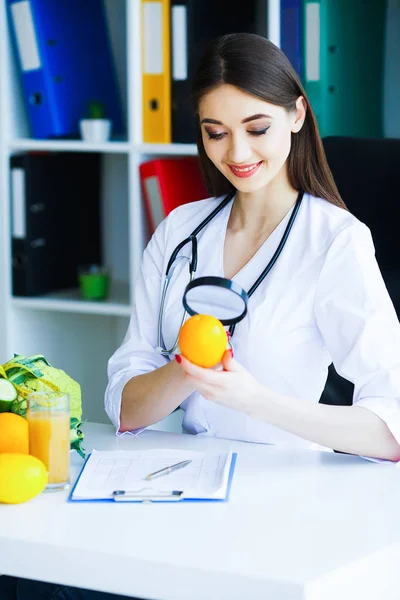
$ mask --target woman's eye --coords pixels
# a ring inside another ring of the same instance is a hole
[[[253,130],[249,131],[250,134],[256,136],[264,135],[267,131],[269,128],[269,126],[263,129],[257,130]]]
[[[210,140],[219,140],[223,138],[225,134],[224,132],[220,133],[217,133],[207,132]]]
[[[226,132],[217,133],[209,132],[207,131],[208,136],[209,140],[220,140],[226,136]],[[265,134],[269,128],[270,126],[267,127],[259,130],[252,130],[248,131],[249,134],[253,136],[260,136]]]

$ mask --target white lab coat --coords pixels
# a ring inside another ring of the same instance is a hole
[[[396,439],[400,443],[400,325],[379,270],[369,229],[350,213],[324,200],[305,194],[288,240],[277,262],[249,301],[247,316],[237,325],[233,338],[236,359],[268,388],[281,394],[297,398],[299,402],[318,402],[326,382],[328,365],[333,362],[339,374],[355,383],[354,402],[374,412],[385,421]],[[108,367],[109,381],[105,397],[106,412],[118,431],[122,389],[129,379],[162,366],[169,360],[156,352],[159,306],[164,274],[172,251],[222,201],[221,197],[187,204],[175,209],[158,227],[144,253],[140,274],[135,289],[135,306],[124,342],[111,358]],[[315,444],[241,412],[212,403],[195,391],[181,404],[185,412],[182,428],[189,433],[303,448],[316,448]],[[198,266],[196,276],[223,276],[223,251],[226,228],[232,205],[232,200],[198,236]],[[175,342],[183,312],[182,295],[188,280],[187,261],[182,261],[185,265],[175,270],[167,296],[164,317],[163,336],[167,349]],[[276,250],[291,214],[292,208],[254,256],[234,278],[246,291],[253,284]],[[181,252],[190,255],[188,244]]]

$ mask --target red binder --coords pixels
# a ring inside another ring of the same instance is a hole
[[[181,157],[173,159],[155,159],[141,164],[139,168],[145,208],[149,226],[150,234],[152,234],[161,221],[176,207],[191,202],[209,197],[202,175],[198,157]]]

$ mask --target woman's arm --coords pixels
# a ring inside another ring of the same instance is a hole
[[[400,447],[385,422],[373,412],[357,405],[351,406],[333,406],[304,402],[294,398],[277,395],[265,389],[249,402],[246,412],[252,417],[263,420],[312,442],[347,453],[396,461],[400,461]]]
[[[120,431],[122,432],[149,426],[159,421],[170,414],[174,410],[194,391],[194,387],[185,379],[184,374],[174,359],[167,364],[151,372],[142,374],[130,379],[123,388],[120,418]]]
[[[303,399],[284,396],[273,391],[256,381],[250,373],[236,361],[232,359],[228,350],[223,357],[223,372],[200,368],[179,355],[180,365],[188,382],[196,388],[206,399],[243,412],[253,418],[266,421],[277,427],[315,443],[344,452],[369,457],[386,459],[396,461],[400,460],[400,447],[385,422],[373,412],[359,406],[330,406],[308,402]]]
[[[235,361],[222,373],[201,373],[183,359],[182,364],[188,373],[200,379],[190,379],[206,398],[245,412],[255,418],[265,420],[278,427],[311,441],[343,452],[400,461],[400,325],[377,264],[370,232],[367,227],[359,222],[355,222],[336,235],[327,251],[316,287],[314,309],[316,324],[337,372],[354,384],[353,406],[348,407],[313,404],[305,399],[284,396],[258,384],[254,378]]]
[[[362,447],[370,436],[379,436],[368,442],[370,449],[366,455],[372,456],[376,445],[384,444],[384,453],[400,458],[394,442],[400,443],[400,325],[375,257],[375,251],[370,230],[363,224],[357,221],[351,226],[346,228],[337,234],[327,252],[317,285],[314,308],[317,325],[337,371],[340,375],[354,383],[353,405],[348,412],[345,407],[320,407],[333,418],[333,423],[340,428],[340,421],[335,421],[335,415],[348,414],[349,423],[361,423],[366,433],[355,431]],[[362,448],[357,453],[363,454]]]
[[[108,383],[105,395],[105,410],[118,431],[123,432],[148,426],[160,420],[172,412],[194,389],[185,383],[175,361],[170,362],[168,358],[157,352],[158,334],[157,330],[166,247],[170,220],[174,213],[170,214],[156,230],[144,253],[139,276],[135,286],[135,301],[128,329],[123,342],[110,359],[108,365]]]

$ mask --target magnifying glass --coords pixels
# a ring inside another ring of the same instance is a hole
[[[186,286],[183,298],[183,304],[186,311],[192,316],[199,314],[206,314],[214,317],[221,321],[224,326],[234,326],[244,318],[247,312],[248,294],[242,287],[235,282],[221,277],[207,276],[194,279]]]

